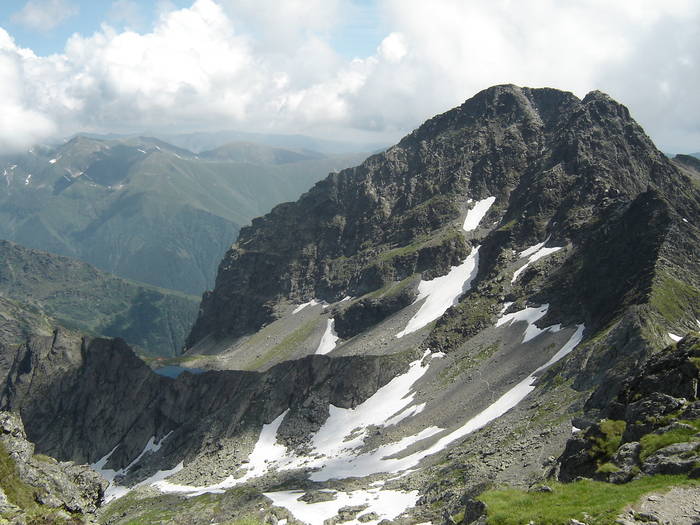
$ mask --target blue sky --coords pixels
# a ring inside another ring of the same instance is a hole
[[[215,131],[219,129],[277,133],[298,133],[348,140],[394,142],[435,114],[444,112],[491,85],[504,83],[569,90],[581,98],[594,89],[602,90],[624,104],[664,152],[700,151],[700,4],[697,0],[571,0],[221,0],[3,0],[0,7],[0,154],[82,131],[111,133]]]
[[[32,49],[36,54],[44,56],[62,52],[66,42],[73,33],[90,35],[99,30],[102,24],[106,23],[119,30],[129,28],[143,31],[153,26],[163,9],[186,8],[192,5],[192,0],[172,0],[164,1],[144,0],[130,2],[128,17],[124,17],[124,6],[115,1],[105,0],[66,0],[62,3],[75,13],[68,16],[55,27],[44,29],[29,27],[17,19],[17,15],[28,2],[24,0],[4,0],[0,5],[0,26],[6,29],[20,46]],[[347,15],[329,36],[335,50],[347,58],[370,56],[386,34],[384,22],[376,2],[369,0],[354,0],[346,3],[344,10]],[[245,30],[255,34],[255,27],[246,27]]]

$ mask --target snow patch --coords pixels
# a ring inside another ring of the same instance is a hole
[[[496,327],[502,326],[507,324],[509,326],[517,322],[526,322],[527,326],[522,339],[521,343],[525,343],[533,339],[544,332],[556,333],[561,330],[561,325],[559,324],[549,326],[542,329],[538,328],[535,324],[538,320],[545,316],[549,308],[549,304],[544,304],[539,307],[526,307],[525,309],[504,315],[497,320]]]
[[[300,499],[304,496],[304,491],[283,491],[262,493],[272,501],[274,506],[286,508],[297,519],[311,525],[323,525],[325,521],[338,515],[341,508],[348,506],[368,506],[352,520],[342,522],[348,525],[375,525],[384,520],[392,520],[416,504],[418,497],[418,490],[406,492],[376,488],[348,492],[328,491],[335,495],[334,499],[327,501],[308,503]],[[372,513],[377,515],[376,519],[360,519]]]
[[[193,497],[206,493],[220,493],[248,480],[265,474],[272,463],[282,461],[286,454],[286,447],[277,443],[277,432],[289,410],[287,410],[270,423],[263,425],[259,438],[249,458],[249,462],[246,466],[246,471],[242,477],[235,478],[232,474],[219,483],[205,486],[196,486],[182,485],[169,482],[164,478],[156,481],[153,486],[166,493],[178,493]]]
[[[497,197],[489,197],[479,201],[468,211],[462,228],[466,231],[471,231],[476,229],[481,221],[495,201]]]
[[[425,299],[419,310],[409,321],[407,326],[395,336],[400,338],[407,334],[417,331],[444,314],[446,310],[457,303],[460,296],[471,287],[471,283],[478,273],[478,257],[479,247],[475,247],[461,265],[452,267],[447,275],[427,281],[421,280],[418,286],[419,295],[414,303]]]
[[[682,337],[670,332],[668,332],[668,336],[675,342],[681,341]]]
[[[412,417],[420,413],[425,409],[426,403],[422,403],[417,405],[411,406],[400,412],[386,421],[385,426],[390,426],[395,425],[407,418]]]
[[[521,258],[527,257],[528,261],[521,267],[515,271],[511,280],[511,283],[515,283],[519,276],[533,263],[562,249],[562,247],[553,247],[545,248],[545,244],[549,241],[550,237],[549,236],[541,243],[533,246],[521,252],[519,256]]]
[[[104,477],[109,483],[107,490],[105,492],[105,503],[120,498],[134,488],[158,481],[157,475],[168,472],[166,476],[176,473],[174,469],[168,471],[158,471],[152,476],[131,488],[124,486],[117,485],[114,481],[116,477],[123,476],[147,454],[156,452],[161,449],[163,442],[172,434],[172,430],[156,443],[155,436],[151,437],[140,454],[127,466],[118,470],[104,468],[106,464],[119,445],[115,446],[111,451],[90,466]],[[181,463],[179,469],[183,468]]]
[[[305,303],[299,305],[293,310],[292,314],[296,314],[308,306],[314,306],[320,304],[321,304],[318,300],[314,299],[311,300]]]
[[[152,484],[162,491],[194,496],[207,492],[220,492],[275,469],[279,471],[297,469],[311,470],[310,481],[322,482],[334,479],[359,478],[383,473],[404,475],[419,464],[423,458],[440,452],[452,443],[481,428],[516,406],[533,390],[539,373],[569,354],[582,341],[585,328],[581,323],[567,342],[550,359],[481,412],[453,431],[433,426],[425,428],[396,442],[384,444],[373,450],[361,452],[370,428],[391,426],[423,410],[424,405],[411,406],[415,396],[414,385],[427,371],[432,360],[429,350],[423,356],[410,364],[407,372],[393,379],[364,402],[354,408],[347,409],[330,406],[328,419],[312,437],[308,455],[298,456],[277,441],[277,432],[288,411],[284,412],[270,424],[264,425],[244,476],[237,478],[230,476],[220,483],[204,487],[178,485],[163,481]],[[300,520],[313,525],[335,516],[340,508],[347,505],[370,504],[369,508],[361,512],[356,519],[369,512],[377,512],[380,519],[392,519],[385,509],[389,509],[394,518],[416,503],[413,493],[381,490],[377,489],[336,494],[336,499],[330,502],[307,503],[300,500],[302,492],[290,491],[266,493],[275,505],[285,507]],[[506,315],[502,323],[538,319],[546,313],[547,305]],[[416,446],[417,451],[402,457],[396,457],[411,446]],[[444,434],[428,447],[427,440]],[[368,494],[376,498],[367,503]],[[365,502],[355,504],[361,497]]]
[[[503,316],[503,315],[513,303],[514,302],[504,302],[502,308],[499,313],[499,316]]]
[[[339,338],[334,329],[334,319],[328,319],[326,329],[322,337],[318,347],[315,354],[326,354],[333,350],[335,347]]]
[[[312,473],[310,479],[314,481],[324,481],[346,477],[360,477],[381,473],[394,473],[415,467],[424,458],[442,451],[450,444],[481,428],[513,408],[532,391],[538,374],[570,353],[582,340],[585,328],[582,323],[563,347],[546,363],[537,369],[484,410],[469,420],[461,427],[445,435],[428,448],[400,458],[392,457],[410,446],[445,430],[435,427],[430,427],[413,436],[409,436],[396,443],[380,446],[377,450],[352,457],[340,456],[329,462],[319,471]]]

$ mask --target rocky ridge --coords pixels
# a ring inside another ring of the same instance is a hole
[[[49,456],[34,455],[34,445],[28,441],[20,418],[15,414],[8,412],[0,412],[0,466],[2,473],[0,480],[0,523],[24,524],[59,523],[95,523],[95,514],[101,503],[107,483],[100,475],[86,465],[77,465],[71,462],[59,462]]]
[[[559,460],[561,464],[559,479],[569,481],[581,476],[617,483],[627,482],[639,476],[659,474],[685,474],[695,478],[700,478],[700,461],[697,456],[700,449],[700,401],[698,395],[698,384],[700,380],[700,336],[692,334],[652,356],[635,376],[627,380],[616,398],[605,410],[606,417],[580,432],[568,442],[565,450]]]

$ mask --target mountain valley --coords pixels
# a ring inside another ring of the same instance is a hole
[[[69,474],[35,497],[31,512],[50,514],[54,522],[315,525],[348,524],[697,523],[700,505],[664,505],[667,496],[700,503],[700,167],[693,156],[663,156],[621,103],[596,90],[581,99],[565,91],[501,85],[486,89],[450,111],[433,117],[393,146],[350,168],[352,158],[237,142],[195,154],[153,139],[76,139],[54,150],[21,157],[8,179],[1,236],[82,258],[118,274],[193,294],[212,284],[207,274],[218,264],[216,279],[196,310],[189,296],[143,287],[138,292],[88,266],[3,242],[0,269],[0,371],[0,465],[16,463],[18,482],[0,485],[0,522],[23,523],[19,495],[58,477],[56,464]],[[167,303],[174,313],[165,320],[185,344],[173,378],[154,373],[124,340],[94,336],[125,336],[133,324],[153,325],[151,302]],[[101,315],[61,319],[56,305],[69,299]],[[104,282],[104,291],[62,284],[80,282]],[[87,194],[93,208],[74,213]],[[115,301],[95,307],[93,293]],[[141,254],[135,270],[126,254]],[[37,457],[50,457],[45,474]]]
[[[217,156],[214,152],[201,157],[189,151],[150,137],[92,138],[79,135],[57,147],[39,146],[24,154],[0,157],[0,238],[28,247],[79,259],[115,275],[196,296],[212,285],[217,263],[242,226],[277,203],[296,198],[308,187],[332,171],[344,168],[363,160],[364,154],[327,155],[250,145],[256,152],[231,157],[232,148],[245,153],[246,145],[228,144],[229,156]]]

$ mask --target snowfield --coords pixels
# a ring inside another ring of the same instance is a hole
[[[327,322],[326,329],[322,337],[318,347],[315,354],[326,354],[333,350],[335,347],[339,338],[334,329],[334,319],[328,319]]]
[[[322,426],[311,438],[311,451],[300,456],[277,441],[277,433],[289,409],[263,428],[243,474],[236,478],[232,475],[217,484],[199,487],[175,484],[165,480],[152,484],[163,492],[194,496],[209,492],[220,492],[270,472],[297,469],[310,471],[309,480],[319,482],[384,474],[406,474],[416,468],[422,459],[445,450],[448,446],[486,425],[516,406],[533,390],[540,373],[569,354],[582,341],[585,328],[581,323],[562,347],[544,364],[536,369],[483,410],[453,430],[431,426],[393,442],[381,445],[372,450],[366,450],[366,439],[372,429],[394,425],[421,412],[426,403],[414,404],[416,383],[424,376],[433,360],[442,357],[426,351],[423,357],[411,363],[407,372],[394,378],[367,400],[354,408],[329,407],[330,415]],[[336,497],[331,501],[308,503],[301,501],[303,491],[285,491],[264,493],[276,505],[286,508],[298,519],[312,525],[319,524],[336,515],[339,509],[348,505],[370,505],[349,523],[358,523],[363,514],[376,512],[379,518],[366,523],[377,523],[383,519],[392,519],[416,504],[417,492],[382,490],[383,481],[372,483],[369,489],[349,492],[333,492]],[[558,331],[560,326],[537,329],[533,323],[545,315],[548,305],[535,308],[529,308],[501,317],[498,325],[525,322],[523,341],[531,340],[545,330]],[[412,454],[402,455],[408,448],[414,446]]]
[[[497,198],[492,196],[476,202],[473,208],[468,211],[462,228],[466,231],[470,231],[475,230]]]
[[[541,243],[533,246],[523,251],[519,255],[520,258],[528,258],[528,261],[521,267],[515,271],[511,280],[511,283],[515,283],[518,278],[530,265],[538,260],[548,256],[562,249],[564,247],[553,247],[545,248],[545,244],[549,241],[550,237],[548,237]]]
[[[419,310],[409,321],[406,327],[395,336],[399,338],[416,331],[442,316],[449,308],[457,303],[460,296],[471,288],[471,283],[478,273],[478,255],[479,247],[475,247],[461,265],[452,267],[447,275],[427,281],[421,280],[418,287],[419,294],[414,303],[424,300]]]

